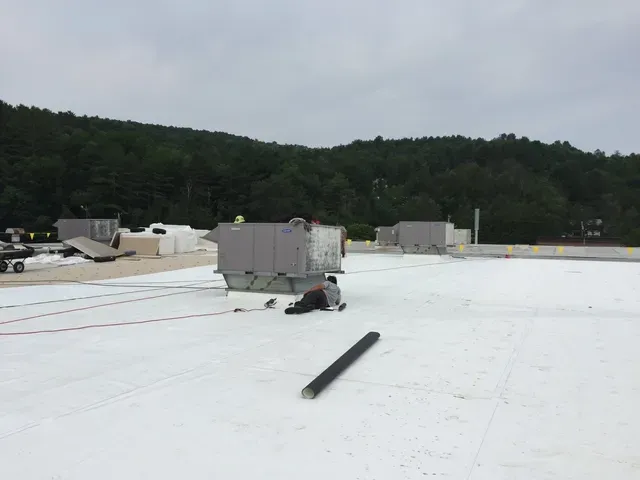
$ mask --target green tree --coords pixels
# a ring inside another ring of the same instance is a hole
[[[583,152],[566,142],[547,144],[506,133],[490,140],[466,138],[462,136],[361,140],[333,148],[313,148],[262,142],[228,134],[96,118],[0,102],[0,232],[8,227],[48,228],[58,217],[121,217],[131,227],[158,221],[169,223],[188,223],[197,228],[212,228],[217,222],[230,221],[240,213],[250,221],[273,221],[287,219],[294,215],[316,214],[324,224],[365,225],[362,236],[371,236],[371,227],[393,225],[402,220],[451,220],[460,228],[472,228],[474,207],[482,210],[482,242],[530,243],[540,236],[579,233],[581,223],[601,219],[603,234],[618,236],[629,242],[637,242],[640,222],[640,156]]]

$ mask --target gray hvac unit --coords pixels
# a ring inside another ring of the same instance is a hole
[[[58,231],[58,240],[62,241],[78,237],[85,237],[98,242],[110,242],[117,231],[119,227],[119,221],[116,219],[59,219],[54,225]]]
[[[381,226],[376,228],[376,243],[381,246],[397,245],[399,240],[399,223],[394,226]]]
[[[454,244],[454,224],[447,222],[413,222],[401,221],[399,224],[399,244],[405,253],[446,254],[446,247]]]
[[[454,244],[454,233],[453,224],[446,222],[430,222],[430,245],[436,246],[440,246],[440,247]]]
[[[447,222],[411,222],[403,221],[399,223],[399,244],[402,246],[445,246],[454,244],[454,224]]]
[[[324,280],[326,273],[341,273],[341,229],[337,227],[323,225],[270,223],[221,223],[218,228],[218,264],[215,273],[220,273],[224,275],[229,290],[242,290],[285,293],[298,293]]]
[[[399,224],[399,245],[403,247],[408,246],[431,245],[430,228],[430,222],[415,222],[401,221]]]

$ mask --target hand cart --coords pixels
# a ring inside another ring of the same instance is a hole
[[[11,265],[15,273],[22,273],[25,268],[24,259],[32,257],[35,252],[34,248],[26,245],[20,245],[25,248],[16,248],[14,244],[10,244],[0,247],[0,273],[5,273]]]

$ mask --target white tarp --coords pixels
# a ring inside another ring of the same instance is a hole
[[[28,265],[35,264],[55,266],[64,266],[75,265],[84,263],[93,262],[91,260],[87,259],[77,256],[73,256],[65,258],[63,255],[57,254],[41,254],[36,256],[25,259],[24,263]]]

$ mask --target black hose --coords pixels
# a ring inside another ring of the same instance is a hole
[[[332,364],[307,385],[302,391],[302,396],[309,399],[313,399],[317,395],[330,383],[356,360],[379,339],[380,335],[378,332],[369,332],[363,337]]]

